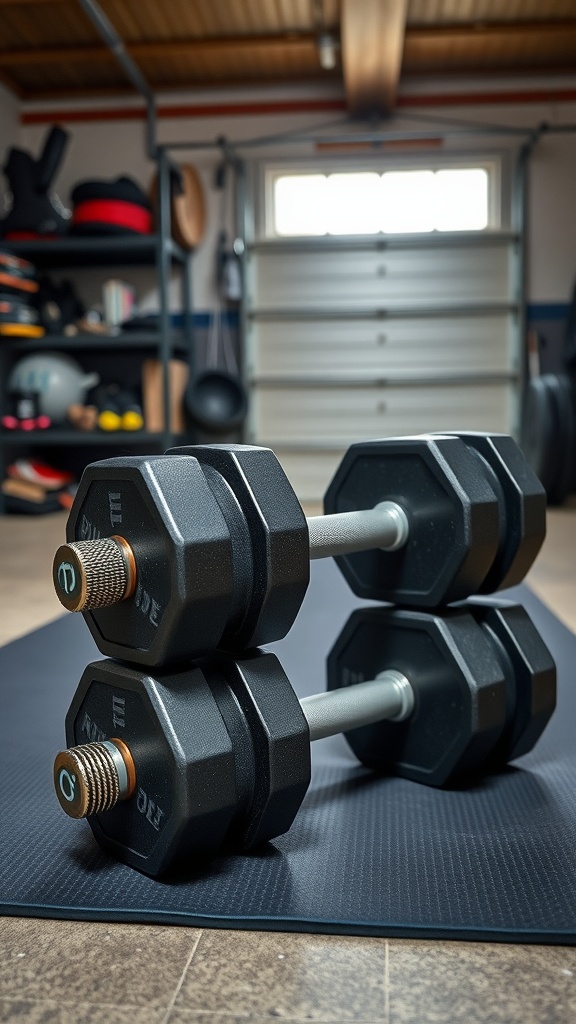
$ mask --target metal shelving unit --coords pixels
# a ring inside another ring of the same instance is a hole
[[[118,236],[66,236],[59,239],[41,241],[34,240],[11,242],[10,247],[19,255],[44,269],[79,267],[92,267],[112,265],[153,265],[156,260],[159,247],[166,248],[171,259],[183,263],[187,256],[186,252],[170,238],[164,240],[157,234],[150,235]]]
[[[74,336],[60,335],[48,335],[40,339],[10,339],[10,346],[13,352],[23,354],[38,350],[39,346],[54,348],[62,351],[79,352],[89,351],[94,353],[111,351],[120,348],[125,350],[136,349],[156,348],[158,344],[158,331],[132,331],[114,335],[78,334]],[[187,342],[182,332],[174,331],[172,345],[174,352],[179,351],[183,353],[187,351]]]
[[[11,248],[15,253],[31,261],[40,269],[133,266],[151,266],[156,268],[160,303],[159,330],[127,332],[109,336],[84,334],[74,336],[50,335],[38,339],[0,338],[0,380],[7,382],[9,364],[21,356],[35,351],[54,350],[71,353],[80,357],[87,352],[93,360],[114,352],[123,352],[131,356],[144,351],[149,355],[156,355],[164,367],[163,407],[165,429],[159,433],[144,431],[107,433],[103,431],[85,433],[75,430],[56,427],[43,431],[25,432],[0,431],[0,479],[4,479],[10,455],[18,449],[77,447],[98,449],[115,447],[119,450],[145,445],[148,449],[163,451],[172,445],[176,439],[169,429],[169,412],[170,404],[168,362],[174,355],[187,356],[193,343],[190,274],[190,254],[177,245],[170,236],[169,186],[164,154],[160,154],[160,201],[167,208],[160,218],[161,231],[156,235],[123,237],[69,237],[48,241],[28,241],[12,243]],[[184,330],[174,330],[171,325],[168,307],[168,290],[171,265],[179,266],[182,274],[182,282]],[[0,392],[0,415],[3,411],[6,395]],[[0,512],[4,511],[4,498],[0,493]]]
[[[145,151],[156,164],[158,173],[158,228],[156,234],[143,236],[115,237],[68,236],[54,241],[24,241],[12,244],[13,250],[42,269],[91,267],[154,266],[157,274],[159,301],[159,325],[157,331],[111,337],[69,338],[63,337],[31,340],[0,338],[0,381],[6,381],[6,355],[50,347],[68,351],[99,353],[122,350],[133,354],[140,349],[155,351],[164,368],[162,395],[164,430],[157,434],[140,431],[133,434],[129,432],[83,434],[79,431],[57,429],[34,433],[33,437],[25,433],[0,432],[0,479],[4,478],[6,451],[20,447],[51,446],[133,447],[141,444],[164,451],[175,440],[170,430],[170,377],[167,371],[170,358],[178,351],[187,353],[192,366],[193,348],[191,278],[191,255],[172,240],[169,150],[181,148],[206,148],[205,144],[195,147],[188,144],[158,144],[156,129],[156,101],[153,91],[125,48],[120,37],[96,0],[80,0],[84,10],[135,88],[146,101]],[[175,332],[171,325],[168,296],[171,265],[180,266],[182,276],[183,331]],[[0,415],[5,395],[0,387]],[[0,513],[4,508],[3,496],[0,492]],[[222,141],[207,144],[218,148]]]

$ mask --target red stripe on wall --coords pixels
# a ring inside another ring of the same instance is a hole
[[[410,107],[480,105],[530,104],[537,103],[572,102],[576,101],[576,89],[557,89],[506,91],[501,92],[465,93],[431,95],[409,95],[399,96],[397,100],[397,107]]]
[[[298,100],[236,103],[161,105],[157,109],[157,117],[162,118],[203,118],[346,111],[347,107],[345,98],[319,100]],[[572,102],[576,101],[576,89],[545,89],[501,92],[431,94],[410,94],[398,96],[397,108],[459,106],[472,106]],[[22,112],[19,120],[23,125],[44,124],[59,122],[89,122],[145,119],[146,112],[144,107],[118,107],[114,108],[62,109]]]
[[[345,99],[277,101],[195,105],[191,104],[158,106],[157,113],[158,118],[202,118],[263,115],[272,114],[310,112],[338,112],[347,110]],[[38,124],[58,122],[81,122],[115,120],[143,120],[146,116],[146,110],[142,107],[78,109],[66,110],[55,109],[51,111],[23,112],[20,118],[21,124]]]

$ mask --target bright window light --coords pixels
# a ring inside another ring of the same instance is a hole
[[[483,168],[472,169],[440,170],[434,175],[435,183],[434,205],[435,209],[435,229],[441,231],[476,230],[486,229],[488,223],[488,174]]]
[[[377,173],[340,173],[327,176],[326,187],[329,234],[369,234],[376,233],[381,229],[378,222],[377,211],[380,204],[381,178]]]
[[[281,236],[324,235],[328,233],[328,214],[327,205],[326,176],[321,174],[285,176],[276,178],[274,192],[275,232]]]
[[[406,172],[389,172],[383,175],[380,181],[381,186],[378,216],[379,230],[388,233],[431,232],[435,227],[434,192],[434,171],[423,170]]]
[[[328,174],[295,174],[278,176],[274,182],[274,233],[280,236],[307,236],[448,231],[485,230],[489,223],[489,196],[490,178],[486,169],[477,167],[392,171],[379,174],[372,172],[352,172]]]

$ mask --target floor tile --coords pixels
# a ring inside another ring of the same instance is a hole
[[[576,1019],[576,948],[495,944],[392,941],[389,950],[390,1024],[431,1024],[448,1021],[452,1024],[573,1024]]]
[[[238,1015],[232,1013],[220,1013],[198,1012],[180,1009],[172,1011],[167,1020],[161,1024],[249,1024],[269,1024],[276,1019],[281,1020],[287,1024],[310,1024],[310,1020],[315,1018],[306,1017],[292,1018],[283,1017],[277,1018],[270,1014],[261,1016],[252,1014]],[[336,1022],[330,1017],[330,1024],[347,1024],[345,1019],[340,1022]],[[361,1024],[373,1024],[370,1020]],[[379,1019],[375,1024],[380,1024]]]
[[[232,1006],[230,1014],[224,1013],[198,1012],[183,1009],[173,1010],[164,1024],[248,1024],[270,1024],[271,1016],[239,1015],[234,1014]],[[301,1021],[290,1020],[290,1024],[301,1024]],[[306,1018],[302,1024],[307,1024]]]
[[[98,1006],[92,1003],[63,1004],[53,1001],[29,1001],[16,999],[12,1000],[0,999],[0,1024],[7,1022],[15,1022],[15,1024],[162,1024],[166,1013],[162,1008],[116,1007],[105,1004]]]
[[[65,539],[65,529],[67,514],[63,512],[40,517],[12,516],[0,516],[0,643],[5,643],[51,621],[63,613],[63,609],[56,597],[52,582],[52,559],[57,548]]]
[[[25,1000],[61,1000],[67,1003],[81,1003],[162,1007],[168,1006],[200,934],[198,930],[185,928],[32,919],[0,918],[0,996]]]
[[[241,1016],[324,1021],[385,1021],[384,980],[386,941],[378,939],[266,932],[250,933],[239,931],[209,931],[205,930],[175,1002],[175,1010],[200,1011]]]

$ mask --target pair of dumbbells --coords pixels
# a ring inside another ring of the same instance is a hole
[[[73,817],[87,817],[98,843],[113,856],[154,877],[176,866],[185,870],[224,850],[249,850],[288,831],[310,786],[310,741],[343,732],[359,762],[373,769],[437,787],[500,768],[533,748],[555,708],[555,664],[526,613],[518,604],[471,602],[440,613],[375,607],[354,611],[327,659],[328,690],[299,700],[278,659],[271,652],[249,651],[236,658],[224,652],[212,654],[184,669],[153,671],[107,659],[86,667],[66,719],[67,749],[57,756],[54,767],[55,788],[62,807]]]
[[[211,853],[228,841],[247,849],[288,829],[309,783],[309,740],[343,730],[362,762],[439,786],[469,772],[495,767],[527,751],[538,738],[554,707],[554,667],[524,610],[481,606],[444,613],[376,609],[370,622],[348,626],[329,659],[329,692],[300,702],[273,655],[215,655],[186,670],[149,673],[107,662],[87,667],[67,719],[67,742],[75,745],[56,759],[55,782],[61,804],[74,816],[87,816],[100,844],[150,874],[158,874],[172,863]],[[194,533],[196,560],[189,559],[188,574],[217,566],[219,536],[205,540],[207,521],[190,480],[208,482],[218,510],[227,510],[235,608],[267,642],[288,631],[308,580],[302,581],[302,514],[272,452],[238,446],[206,446],[148,460],[112,460],[87,469],[68,530],[87,539],[58,552],[54,578],[70,605],[84,608],[102,651],[113,654],[105,617],[132,606],[141,616],[125,622],[123,641],[143,664],[178,661],[170,641],[182,637],[182,617],[186,618],[185,586],[181,586],[167,624],[161,605],[143,585],[160,566],[153,532],[143,529],[146,509],[158,508],[178,555],[167,566],[185,584],[187,566],[177,559]],[[306,541],[312,555],[338,554],[355,591],[367,596],[419,597],[423,605],[435,604],[439,588],[443,599],[519,581],[534,558],[545,534],[542,493],[510,438],[475,436],[411,438],[352,447],[328,491],[326,507],[344,502],[344,513],[308,520]],[[238,614],[225,617],[208,587],[205,599],[227,641],[242,634]],[[137,645],[134,624],[146,619],[163,633],[163,646]],[[188,656],[206,648],[206,614],[187,638]],[[122,535],[104,539],[97,514],[124,528]],[[398,551],[405,556],[386,580],[377,570]],[[201,613],[198,577],[189,581]],[[372,555],[364,569],[356,565],[356,555]],[[438,547],[446,565],[439,585]],[[362,509],[350,512],[354,488]],[[376,493],[372,509],[363,492]]]

